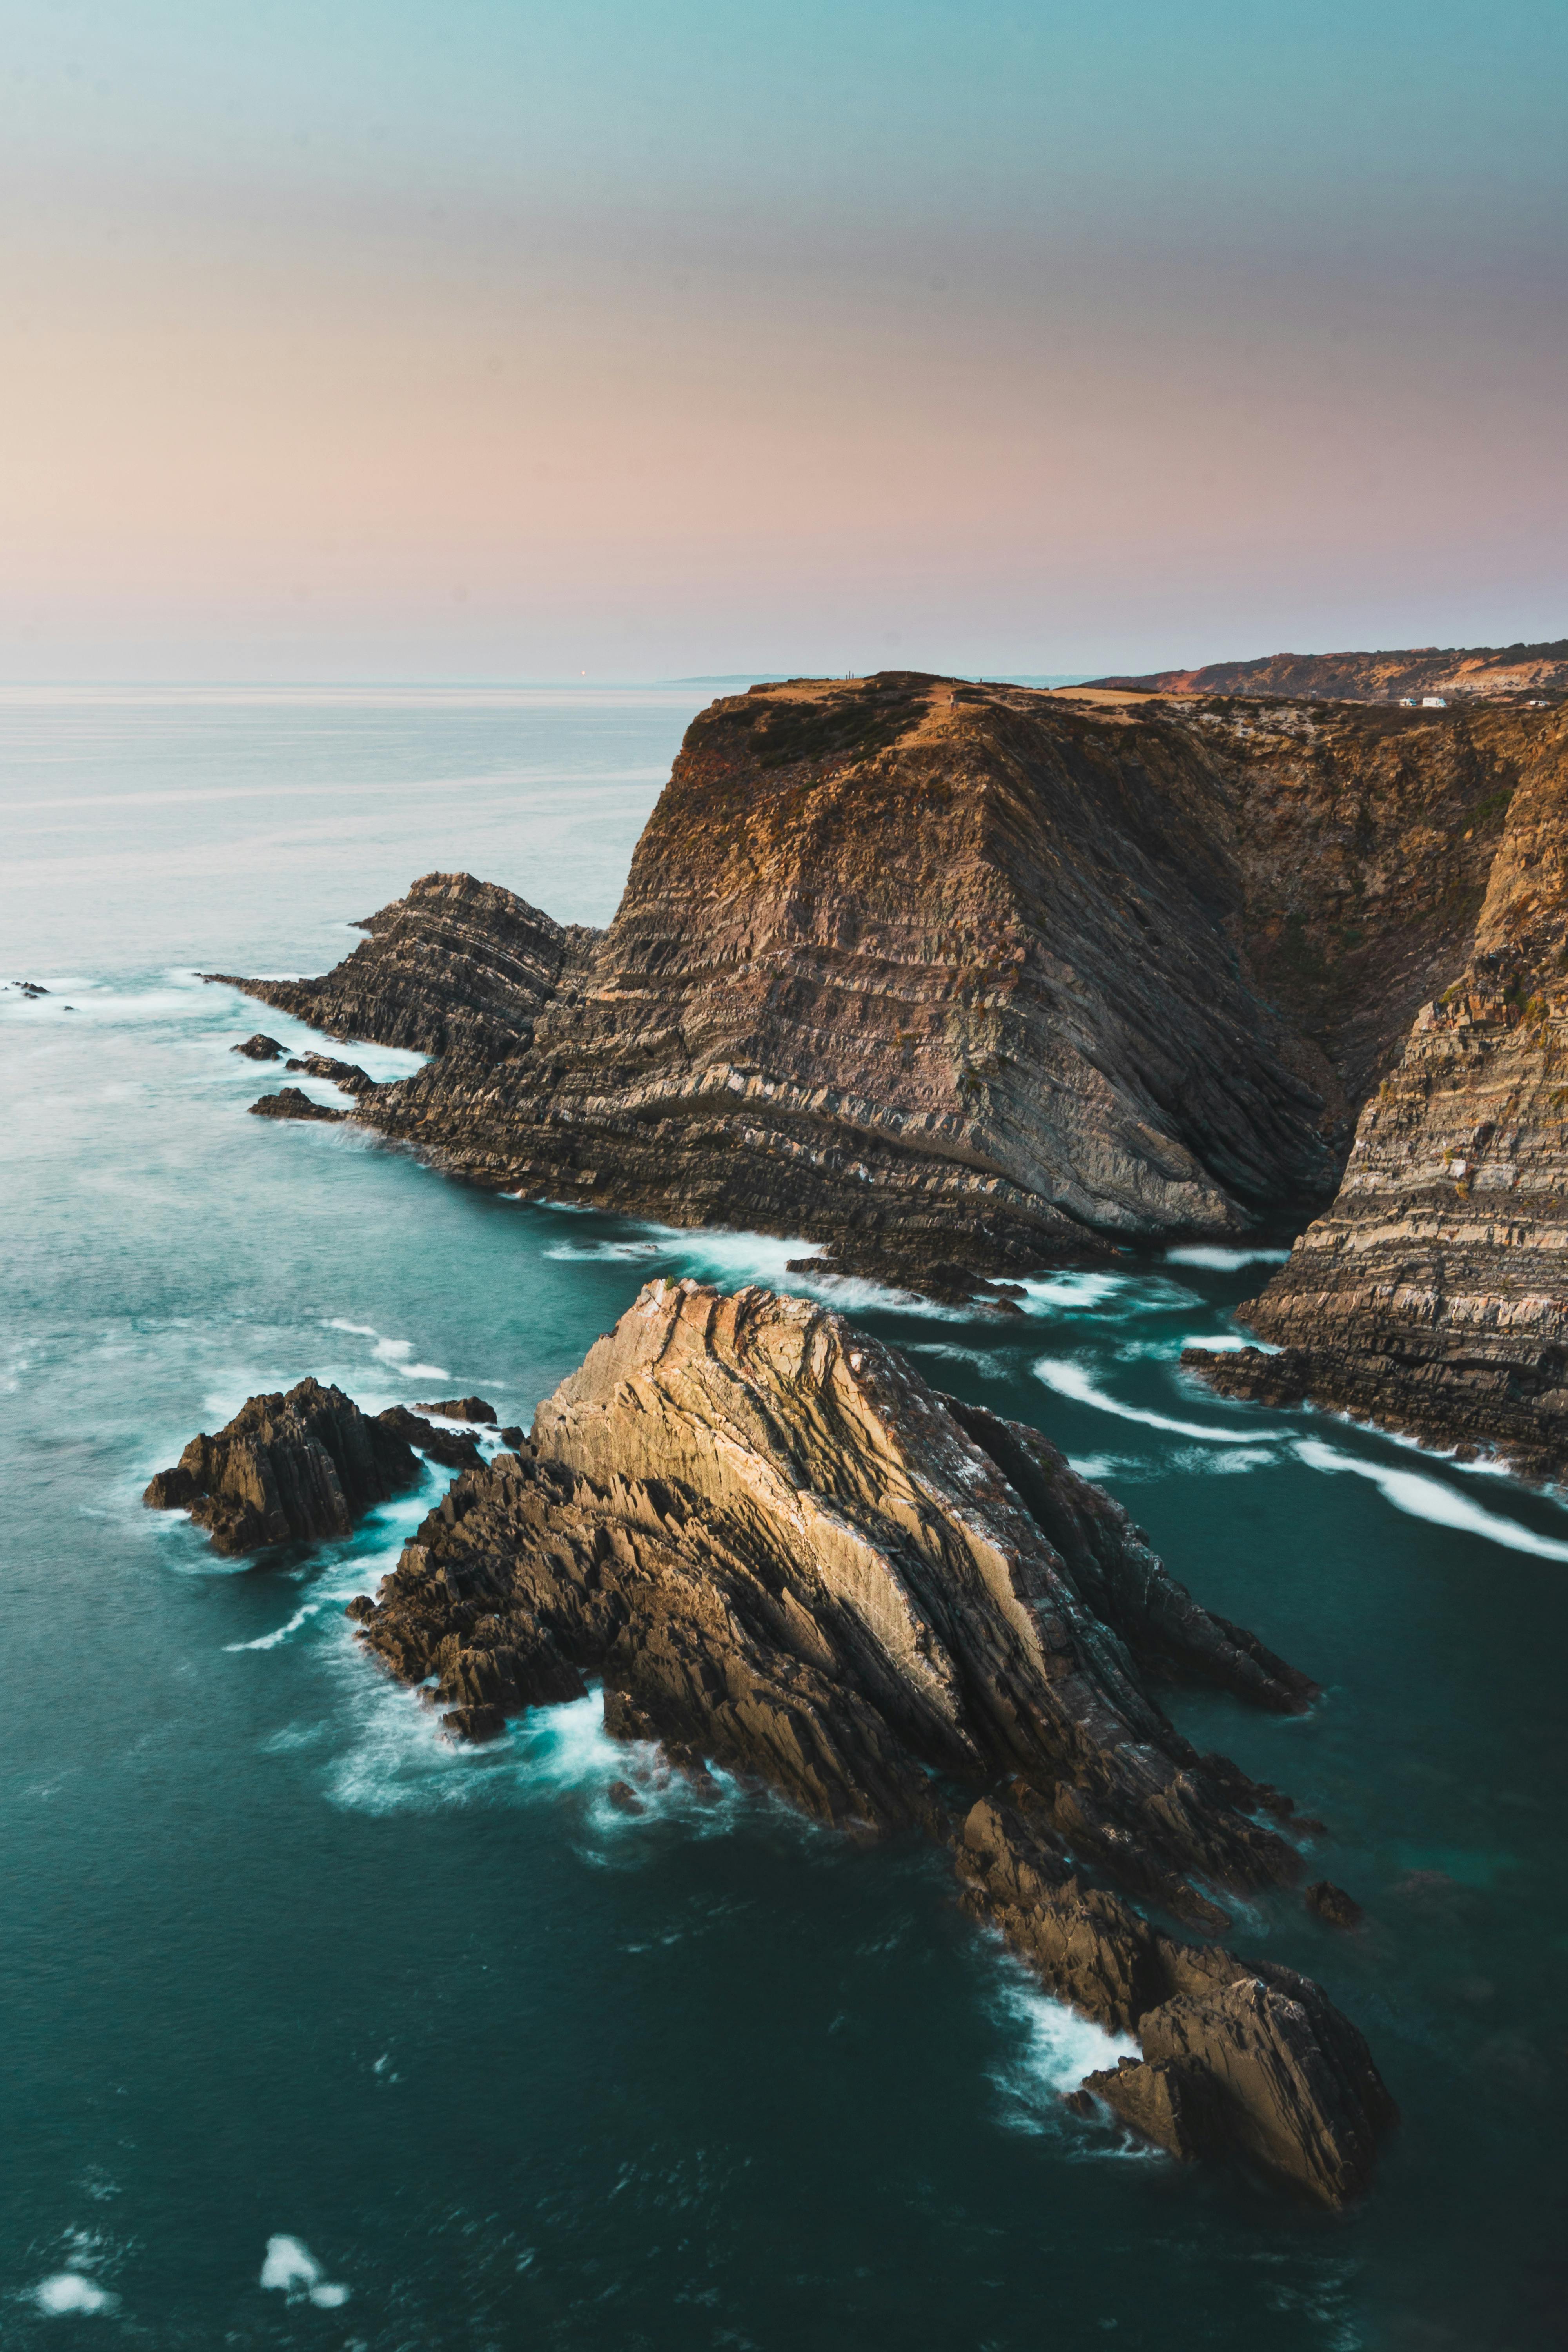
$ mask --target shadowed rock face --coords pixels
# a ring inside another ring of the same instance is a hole
[[[1312,1986],[1289,2014],[1240,2025],[1223,2008],[1227,1986],[1258,1973],[1221,1950],[1198,1955],[1159,1932],[1089,1871],[1212,1933],[1227,1923],[1216,1893],[1293,1882],[1298,1852],[1258,1814],[1289,1815],[1289,1802],[1182,1740],[1150,1693],[1150,1672],[1195,1675],[1280,1710],[1305,1706],[1316,1687],[1248,1634],[1205,1612],[1163,1570],[1116,1503],[1078,1477],[1039,1433],[953,1404],[928,1388],[899,1355],[803,1300],[654,1283],[537,1413],[529,1449],[460,1477],[371,1601],[351,1604],[365,1643],[411,1685],[434,1675],[454,1733],[490,1737],[510,1710],[581,1695],[587,1676],[603,1677],[611,1731],[658,1740],[693,1770],[712,1764],[762,1779],[824,1822],[867,1832],[918,1828],[954,1843],[971,1908],[999,1928],[1055,1990],[1105,2022],[1133,2027],[1182,1995],[1215,2011],[1155,2053],[1215,2094],[1208,2147],[1240,2148],[1332,2201],[1362,2186],[1387,2101],[1359,2039]],[[1270,2035],[1300,2042],[1296,2105],[1260,2088],[1268,2067],[1237,2053]],[[1361,2053],[1348,2090],[1323,2055],[1336,2041]],[[973,1808],[975,1792],[1006,1785],[1008,1801]]]
[[[1258,1328],[1302,1352],[1309,1392],[1426,1435],[1508,1447],[1526,1465],[1554,1466],[1568,1426],[1558,1024],[1567,1016],[1557,877],[1568,741],[1563,712],[1474,706],[1440,711],[1220,698],[1099,703],[896,673],[863,681],[795,682],[720,700],[694,722],[637,850],[617,917],[604,934],[563,929],[512,895],[461,876],[429,876],[371,922],[372,939],[323,980],[239,983],[328,1029],[437,1055],[413,1079],[362,1092],[353,1114],[481,1185],[658,1217],[809,1237],[821,1262],[956,1298],[977,1282],[1101,1254],[1117,1238],[1237,1231],[1321,1209],[1351,1163],[1340,1198],[1258,1306]],[[271,1118],[331,1116],[287,1088],[257,1107]]]
[[[1239,1311],[1283,1356],[1198,1366],[1217,1387],[1266,1399],[1306,1396],[1440,1444],[1496,1447],[1526,1474],[1554,1478],[1568,1473],[1568,721],[1554,712],[1513,793],[1468,956],[1448,986],[1419,1012],[1400,1060],[1363,1108],[1341,1192],[1331,1211],[1308,1229],[1266,1291]]]
[[[174,1466],[155,1475],[143,1498],[153,1508],[183,1508],[211,1533],[215,1549],[230,1556],[293,1540],[345,1537],[365,1510],[417,1483],[420,1465],[395,1424],[400,1408],[380,1420],[368,1419],[344,1392],[308,1378],[290,1391],[253,1397],[218,1434],[194,1437]]]

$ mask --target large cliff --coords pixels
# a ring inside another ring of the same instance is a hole
[[[240,983],[341,1036],[424,1045],[437,1055],[415,1078],[360,1093],[353,1113],[486,1187],[803,1237],[835,1260],[942,1292],[1145,1236],[1234,1234],[1325,1210],[1351,1158],[1346,1191],[1259,1307],[1260,1328],[1317,1353],[1311,1391],[1430,1429],[1515,1444],[1555,1383],[1520,1369],[1555,1313],[1529,1273],[1558,1249],[1551,996],[1565,719],[1557,709],[1193,698],[1097,701],[897,673],[863,680],[797,681],[720,699],[694,721],[637,851],[620,909],[605,932],[566,930],[504,889],[434,875],[371,921],[366,944],[321,981]],[[1403,1314],[1439,1339],[1486,1325],[1489,1370],[1396,1349],[1368,1381],[1351,1355]],[[1532,1208],[1528,1224],[1456,1207],[1501,1199],[1498,1175],[1475,1172],[1482,1148]],[[1426,1208],[1405,1200],[1429,1128],[1436,1164]],[[1424,1272],[1357,1287],[1381,1247]],[[1436,1054],[1467,1073],[1447,1113]],[[1454,1247],[1471,1253],[1457,1286],[1445,1270]]]

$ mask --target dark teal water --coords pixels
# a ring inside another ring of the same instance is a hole
[[[1368,1905],[1366,1931],[1338,1937],[1281,1895],[1238,1920],[1237,1941],[1317,1972],[1370,2035],[1405,2114],[1372,2200],[1342,2220],[1300,2211],[1218,2174],[1183,2172],[1064,2114],[1057,2098],[1104,2041],[1046,2000],[955,1913],[941,1857],[913,1846],[864,1853],[735,1791],[715,1811],[670,1796],[629,1821],[603,1801],[624,1763],[588,1705],[530,1719],[499,1749],[457,1757],[347,1639],[341,1602],[380,1575],[429,1496],[383,1514],[345,1548],[220,1566],[184,1522],[141,1508],[145,1477],[258,1387],[335,1378],[367,1405],[475,1388],[522,1420],[654,1270],[780,1279],[787,1244],[685,1236],[476,1196],[352,1132],[267,1126],[244,1115],[267,1075],[228,1053],[258,1009],[191,978],[201,966],[318,970],[349,943],[343,928],[431,866],[470,865],[566,916],[603,919],[697,696],[40,698],[0,702],[2,979],[46,982],[47,1000],[2,993],[5,1290],[0,1353],[5,1662],[0,2042],[5,2070],[0,2343],[27,2347],[74,2336],[153,2347],[754,2348],[1202,2347],[1286,2352],[1544,2347],[1563,2340],[1564,1872],[1562,1661],[1568,1643],[1568,1512],[1326,1418],[1232,1407],[1185,1386],[1173,1360],[1186,1337],[1216,1333],[1266,1267],[1167,1259],[1037,1285],[1021,1324],[918,1312],[854,1286],[840,1299],[942,1383],[1039,1423],[1127,1500],[1178,1573],[1327,1685],[1310,1718],[1279,1723],[1213,1698],[1176,1702],[1183,1727],[1290,1790],[1333,1832],[1312,1861]]]

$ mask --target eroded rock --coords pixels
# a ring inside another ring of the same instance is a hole
[[[143,1498],[153,1508],[184,1508],[211,1534],[215,1549],[230,1557],[289,1541],[347,1536],[364,1511],[418,1483],[418,1460],[393,1427],[365,1415],[341,1390],[308,1378],[289,1391],[255,1395],[216,1435],[203,1433],[190,1441],[175,1466],[156,1475]]]
[[[250,1114],[266,1118],[328,1122],[341,1122],[350,1116],[345,1110],[319,1104],[296,1087],[283,1087],[277,1092],[261,1097],[248,1107]]]
[[[1152,1696],[1148,1673],[1190,1672],[1280,1709],[1306,1705],[1316,1687],[1243,1631],[1208,1614],[1166,1572],[1117,1505],[1081,1480],[1039,1435],[941,1397],[900,1356],[809,1301],[656,1282],[536,1414],[528,1452],[464,1474],[407,1545],[371,1610],[353,1604],[361,1637],[405,1683],[426,1683],[457,1730],[474,1708],[505,1711],[574,1696],[601,1677],[611,1736],[658,1741],[680,1769],[720,1767],[773,1786],[819,1820],[868,1834],[914,1828],[953,1843],[965,1906],[1001,1933],[1062,1999],[1125,2031],[1179,2000],[1211,2003],[1249,1967],[1221,1948],[1180,1945],[1141,1915],[1128,1895],[1144,1895],[1206,1930],[1226,1924],[1216,1893],[1292,1883],[1300,1869],[1296,1849],[1258,1816],[1289,1802],[1181,1738]],[[1263,2101],[1256,2022],[1244,2066],[1228,2011],[1148,2055],[1224,2074],[1228,2117],[1215,2137],[1334,2200],[1363,2183],[1370,2155],[1347,2148],[1339,2114],[1308,2109],[1309,2090],[1328,2094],[1359,2040],[1313,1987],[1289,2020],[1297,2106]],[[1331,2151],[1289,2157],[1290,2116]],[[1170,2113],[1199,2112],[1203,2092],[1177,2087]],[[1336,2053],[1313,2073],[1314,2035]],[[973,1801],[955,1821],[951,1792],[967,1788]]]

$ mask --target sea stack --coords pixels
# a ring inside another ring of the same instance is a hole
[[[1246,1631],[1207,1612],[1164,1570],[1120,1506],[1078,1475],[1041,1434],[942,1397],[900,1356],[819,1306],[749,1287],[729,1297],[691,1282],[650,1285],[537,1413],[528,1446],[462,1476],[415,1535],[375,1599],[351,1604],[364,1643],[407,1684],[436,1676],[452,1732],[491,1738],[508,1713],[582,1695],[589,1676],[605,1683],[606,1727],[620,1738],[654,1739],[694,1770],[716,1766],[767,1783],[822,1822],[870,1835],[918,1829],[952,1845],[968,1907],[996,1927],[1054,1991],[1105,2023],[1141,2033],[1161,2097],[1117,2094],[1155,2120],[1173,2098],[1185,2118],[1178,2154],[1242,2153],[1329,2204],[1359,2193],[1393,2108],[1361,2036],[1307,1979],[1156,1928],[1134,1906],[1142,1900],[1211,1937],[1228,1925],[1218,1894],[1292,1885],[1301,1870],[1285,1798],[1183,1740],[1152,1696],[1151,1675],[1195,1677],[1282,1712],[1310,1705],[1316,1686]]]

